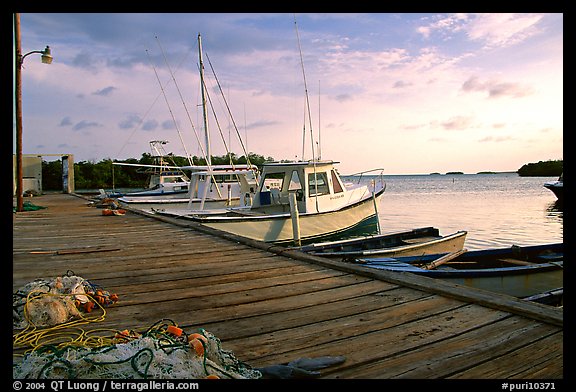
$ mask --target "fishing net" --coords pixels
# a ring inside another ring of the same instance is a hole
[[[69,322],[83,317],[83,313],[90,313],[98,306],[102,307],[115,303],[118,299],[117,294],[111,294],[98,285],[68,271],[65,275],[54,278],[38,279],[28,283],[13,293],[13,329],[21,329],[39,327],[51,327]]]
[[[166,379],[219,378],[248,379],[261,377],[261,373],[237,359],[231,351],[222,349],[220,340],[209,332],[204,330],[189,335],[172,323],[156,325],[141,334],[127,330],[117,333],[109,344],[105,344],[98,347],[67,347],[61,350],[49,347],[27,354],[20,363],[13,367],[13,378],[69,378],[92,379],[110,378],[121,379],[143,379],[147,378]]]
[[[36,279],[17,290],[13,295],[13,349],[25,350],[22,358],[13,365],[13,378],[114,378],[123,379],[146,378],[172,379],[193,378],[260,378],[262,373],[238,360],[231,351],[222,349],[220,340],[208,331],[187,334],[171,320],[163,319],[142,333],[131,330],[120,331],[93,328],[81,329],[90,323],[103,321],[106,314],[105,306],[114,304],[118,299],[117,294],[111,294],[100,286],[68,271],[64,276],[48,279]]]

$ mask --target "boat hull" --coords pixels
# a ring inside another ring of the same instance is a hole
[[[191,204],[189,198],[183,198],[165,199],[161,200],[156,198],[156,199],[129,200],[129,201],[118,199],[122,204],[131,208],[147,211],[152,210],[156,210],[169,209],[175,211],[182,211],[199,210],[201,205],[201,199],[194,199]],[[204,201],[204,209],[223,209],[221,208],[240,206],[240,198],[232,198],[231,200],[223,199],[208,199]]]
[[[554,182],[556,183],[547,183],[543,185],[552,192],[553,192],[559,201],[563,201],[563,184],[558,182]]]
[[[482,289],[523,298],[563,287],[563,244],[558,244],[543,245],[474,251],[467,252],[448,263],[435,269],[428,270],[420,268],[416,264],[428,263],[435,260],[439,255],[432,255],[420,257],[403,257],[360,260],[363,264],[374,268],[400,272],[407,272],[448,281],[470,287]],[[452,268],[451,265],[465,265],[469,263],[470,268]],[[496,266],[496,262],[507,267]]]
[[[461,231],[445,236],[440,236],[437,228],[428,227],[404,232],[386,234],[325,243],[315,244],[298,248],[300,250],[313,255],[325,257],[342,259],[359,258],[405,256],[420,256],[434,254],[456,252],[463,248],[467,232]]]
[[[348,237],[348,236],[373,234],[377,232],[377,215],[374,208],[374,199],[370,196],[356,203],[338,210],[328,212],[303,214],[299,215],[300,237],[302,243],[308,243],[314,241]],[[187,217],[206,226],[248,238],[265,242],[281,244],[294,243],[293,223],[290,213],[274,215],[220,216],[215,217],[207,216]],[[376,203],[380,202],[384,190],[375,195]]]

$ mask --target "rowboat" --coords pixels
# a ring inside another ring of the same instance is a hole
[[[391,257],[383,258],[359,258],[354,262],[373,268],[391,271],[409,273],[445,280],[459,284],[506,294],[522,298],[557,289],[563,287],[563,243],[530,246],[503,248],[420,256]]]
[[[363,183],[352,184],[343,182],[334,165],[338,162],[313,160],[292,162],[274,162],[264,164],[258,188],[247,190],[242,199],[247,205],[223,209],[179,211],[166,209],[155,213],[192,220],[212,228],[255,240],[279,244],[302,243],[374,234],[378,231],[378,214],[377,207],[385,190],[385,184],[380,175],[380,182],[374,181],[372,185]]]
[[[309,245],[293,248],[312,255],[333,258],[344,259],[404,256],[421,256],[431,254],[450,253],[463,249],[467,231],[460,231],[444,236],[440,236],[439,229],[432,227],[425,227],[402,232],[374,235],[329,242],[314,243]]]

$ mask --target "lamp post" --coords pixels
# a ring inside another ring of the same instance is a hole
[[[43,51],[32,51],[22,55],[21,49],[20,28],[20,15],[15,12],[14,17],[15,49],[15,82],[16,136],[16,193],[17,201],[16,212],[23,212],[23,179],[22,156],[22,88],[21,69],[25,57],[34,53],[42,54],[42,63],[51,64],[52,62],[51,50],[48,45]]]

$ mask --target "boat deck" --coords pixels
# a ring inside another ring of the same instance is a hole
[[[342,263],[243,239],[175,219],[152,217],[128,211],[124,216],[105,216],[86,199],[66,194],[48,194],[32,199],[33,203],[48,209],[13,214],[13,290],[37,278],[46,278],[64,275],[69,270],[119,295],[121,301],[107,309],[106,320],[84,328],[99,328],[144,330],[163,318],[174,320],[182,329],[192,332],[202,327],[220,338],[224,349],[232,350],[239,359],[255,367],[284,363],[300,357],[345,356],[346,361],[342,364],[322,370],[322,378],[416,378],[563,379],[563,310],[407,274],[396,274]]]

